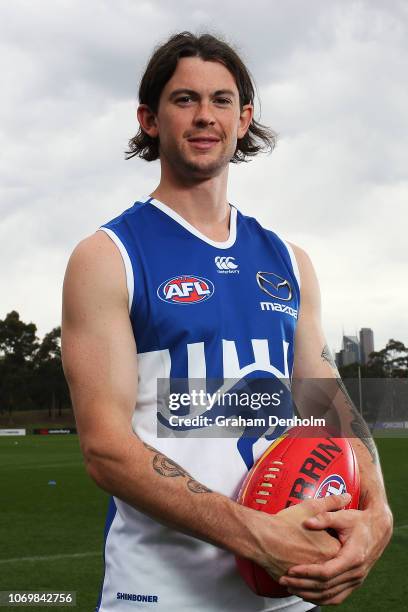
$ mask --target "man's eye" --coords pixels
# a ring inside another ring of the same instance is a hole
[[[179,103],[187,103],[191,101],[192,100],[191,96],[189,96],[185,95],[187,96],[182,96],[176,99],[176,102]]]
[[[231,103],[231,101],[229,98],[219,97],[218,97],[213,100],[218,104],[225,105],[227,105]]]

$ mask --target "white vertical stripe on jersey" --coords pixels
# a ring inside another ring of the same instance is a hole
[[[119,237],[111,230],[108,228],[102,227],[98,230],[105,232],[111,239],[117,247],[122,257],[125,269],[127,286],[128,294],[128,301],[129,313],[131,310],[133,300],[134,288],[134,278],[132,265],[129,256],[125,247]]]

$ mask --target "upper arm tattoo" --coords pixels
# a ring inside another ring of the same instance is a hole
[[[337,374],[336,380],[345,401],[350,410],[350,415],[352,419],[350,422],[350,427],[355,436],[360,439],[370,453],[373,463],[378,463],[378,453],[373,439],[371,433],[367,424],[354,405],[349,395],[346,387],[338,372],[336,364],[326,343],[322,350],[321,356],[323,360],[328,362]]]
[[[195,480],[187,471],[174,461],[160,452],[156,449],[143,442],[144,446],[149,450],[155,453],[152,462],[153,469],[160,475],[166,477],[182,477],[187,479],[186,485],[189,490],[194,493],[211,493],[211,490]]]

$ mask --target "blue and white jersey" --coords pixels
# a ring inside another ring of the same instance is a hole
[[[210,240],[167,205],[150,197],[143,199],[100,228],[112,239],[121,253],[126,271],[130,317],[137,349],[138,371],[138,394],[132,421],[133,430],[144,442],[156,448],[185,468],[196,480],[213,490],[235,499],[243,479],[254,462],[283,430],[267,426],[256,430],[256,435],[237,437],[204,437],[175,435],[166,413],[158,409],[157,379],[172,381],[199,379],[208,383],[207,390],[214,391],[214,381],[238,381],[257,378],[289,381],[293,370],[295,332],[300,302],[300,279],[295,256],[290,246],[275,233],[262,227],[255,219],[244,215],[231,205],[229,238],[222,243]],[[105,572],[97,611],[102,612],[121,612],[151,608],[168,612],[255,612],[283,609],[293,612],[301,612],[314,606],[293,597],[278,599],[263,598],[252,593],[237,572],[233,555],[216,547],[162,525],[117,498],[112,498],[106,525]],[[163,435],[158,436],[158,419]],[[220,415],[225,408],[215,407]]]

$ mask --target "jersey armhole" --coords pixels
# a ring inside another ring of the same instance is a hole
[[[293,249],[289,242],[281,238],[281,239],[287,250],[290,258],[294,274],[298,284],[299,289],[300,291],[301,285],[301,281],[299,268],[295,254]]]
[[[125,270],[128,295],[128,308],[130,314],[132,306],[134,291],[134,277],[132,265],[131,261],[125,246],[117,234],[110,229],[102,226],[97,230],[105,232],[114,243],[117,247],[121,255],[123,262]]]

